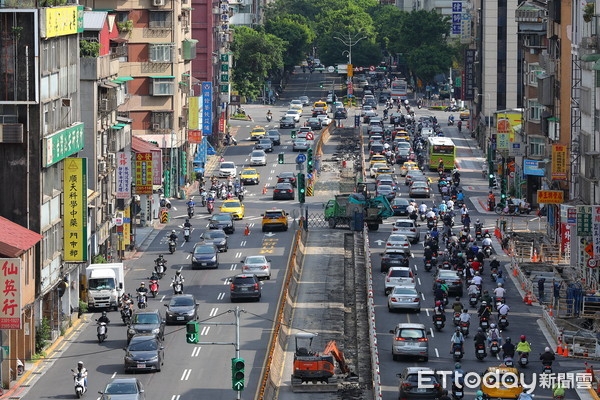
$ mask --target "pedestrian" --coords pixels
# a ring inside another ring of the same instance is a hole
[[[560,290],[562,286],[562,282],[561,281],[553,280],[553,307],[557,309],[560,297]]]
[[[538,292],[539,302],[542,303],[543,303],[544,299],[544,293],[545,287],[544,289],[545,282],[545,278],[540,278],[537,283],[538,283]]]

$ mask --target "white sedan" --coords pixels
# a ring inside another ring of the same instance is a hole
[[[410,248],[410,244],[408,239],[407,236],[403,235],[395,234],[391,234],[386,241],[385,249],[394,249],[409,250]]]
[[[237,175],[237,170],[236,166],[234,162],[221,162],[219,170],[219,176],[222,177],[231,177],[229,176],[236,177]]]
[[[271,261],[264,256],[260,255],[255,256],[248,256],[242,261],[243,263],[242,271],[245,273],[249,273],[254,274],[259,278],[264,278],[270,281],[271,275]]]
[[[321,121],[321,125],[324,127],[328,125],[333,121],[326,115],[321,114],[316,117]]]
[[[300,121],[301,112],[298,110],[288,110],[285,115],[285,117],[289,117],[293,118],[296,123]]]

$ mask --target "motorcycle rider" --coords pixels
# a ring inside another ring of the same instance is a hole
[[[427,210],[427,207],[425,203],[423,201],[420,206],[419,204],[419,214],[426,214]]]
[[[103,311],[101,317],[97,319],[97,322],[100,323],[106,323],[108,325],[110,322],[109,318],[107,316],[107,312],[105,311]]]
[[[487,237],[485,237],[482,242],[482,247],[485,247],[483,248],[490,246],[490,247],[492,246],[492,242],[491,238]]]
[[[189,221],[189,218],[186,218],[184,225],[184,228],[191,228],[192,225],[191,224]]]
[[[470,324],[470,314],[469,314],[467,309],[465,308],[464,307],[460,316],[460,320],[461,324],[465,323]]]
[[[272,113],[270,109],[267,112],[267,120],[271,121],[270,120],[272,119]]]
[[[563,398],[564,400],[565,394],[565,388],[561,380],[560,380],[554,384],[552,388],[553,392],[553,398],[556,399]]]
[[[515,350],[516,350],[519,355],[519,356],[523,353],[529,354],[531,351],[531,347],[530,343],[526,341],[526,337],[525,335],[521,335],[520,337],[520,341],[517,345]]]
[[[463,309],[464,308],[460,300],[461,299],[459,295],[455,298],[455,302],[452,304],[452,308],[454,312],[455,313],[460,313]]]
[[[475,230],[475,232],[479,232],[481,235],[483,231],[483,223],[481,223],[480,219],[477,219],[474,226]]]
[[[474,400],[486,400],[489,398],[480,390],[479,389],[476,393],[476,396]]]
[[[495,288],[493,292],[495,298],[505,298],[505,295],[506,291],[503,287],[503,285],[502,283],[498,283],[496,288]]]
[[[169,240],[171,240],[175,242],[177,241],[178,237],[175,230],[172,230],[170,235],[169,236]]]
[[[142,294],[147,295],[148,291],[149,290],[145,287],[145,283],[143,282],[141,282],[140,285],[140,287],[136,289],[136,292],[138,295]]]
[[[430,246],[426,246],[424,250],[424,259],[425,261],[430,260],[433,258],[433,251]]]
[[[160,263],[164,265],[166,265],[166,260],[164,258],[163,254],[159,254],[158,258],[156,259],[155,260],[155,264],[158,265]]]
[[[462,122],[460,119],[457,124],[458,130],[460,132],[461,132],[462,126]]]
[[[482,279],[479,272],[476,272],[475,275],[472,280],[472,283],[480,287],[481,287],[482,283]]]
[[[482,301],[484,301],[489,305],[491,305],[492,301],[492,299],[487,290],[484,290],[483,293],[482,297]]]
[[[477,333],[474,337],[475,346],[475,350],[477,350],[477,347],[482,345],[485,349],[485,344],[487,339],[486,336],[481,327],[478,327]]]
[[[490,325],[490,329],[488,332],[488,344],[495,340],[498,342],[500,348],[502,344],[502,338],[499,329],[495,326],[497,325],[493,323],[491,324]]]
[[[469,297],[474,296],[472,295],[479,296],[479,288],[472,280],[471,283],[468,288],[468,293]]]
[[[503,358],[507,358],[508,357],[513,358],[515,353],[515,347],[513,343],[512,345],[511,338],[507,337],[504,344],[502,345],[503,357]]]
[[[545,347],[544,351],[545,352],[540,355],[540,359],[541,361],[543,366],[549,365],[551,366],[553,362],[554,360],[555,362],[555,356],[554,354],[549,347]]]
[[[188,213],[191,208],[192,212],[192,214],[195,206],[195,203],[191,198],[186,204],[188,208]]]
[[[456,327],[455,332],[454,332],[452,337],[451,338],[451,343],[450,354],[452,354],[454,350],[455,346],[460,345],[462,349],[463,348],[464,340],[464,336],[461,331],[460,327]]]
[[[87,390],[88,382],[87,380],[88,372],[84,365],[83,361],[78,361],[77,365],[77,369],[74,374],[74,375],[81,374],[81,375],[84,379],[84,389]]]
[[[461,190],[458,191],[457,196],[457,201],[464,202],[464,194],[461,188]]]
[[[172,283],[171,286],[175,287],[175,284],[181,284],[181,289],[183,292],[183,284],[185,280],[181,273],[181,271],[176,271],[175,275],[172,279]]]
[[[487,318],[489,321],[489,319],[491,315],[491,311],[490,307],[486,301],[482,301],[480,308],[478,310],[478,315],[480,319]]]
[[[505,303],[503,302],[498,309],[498,318],[499,320],[501,316],[507,316],[509,311],[510,311],[510,307]]]

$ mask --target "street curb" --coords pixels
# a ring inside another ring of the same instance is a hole
[[[478,198],[478,201],[482,208],[487,211],[489,212],[490,211],[486,203],[485,205],[484,202],[480,199],[482,198]]]
[[[52,359],[56,353],[57,347],[67,339],[70,339],[74,334],[77,328],[89,319],[84,315],[73,323],[71,327],[67,328],[64,335],[61,336],[46,349],[47,356],[37,360],[29,370],[24,373],[18,381],[14,385],[14,386],[1,396],[0,399],[7,399],[13,397],[16,393],[15,393],[19,388],[24,389],[22,386],[34,372],[39,372],[36,370],[44,368],[44,361],[48,361]]]

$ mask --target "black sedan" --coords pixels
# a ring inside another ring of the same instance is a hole
[[[396,249],[387,249],[381,256],[381,263],[380,268],[381,272],[387,272],[390,267],[409,267],[409,257],[404,250]]]
[[[273,200],[294,200],[295,197],[294,188],[291,183],[277,183],[273,191]]]
[[[257,150],[263,150],[266,152],[273,152],[273,142],[270,138],[266,138],[264,139],[259,139],[258,143],[255,145],[254,149]]]
[[[192,255],[192,269],[203,268],[219,268],[218,251],[216,246],[212,244],[206,244],[198,243],[194,248]]]
[[[267,131],[266,137],[270,139],[275,147],[275,145],[280,145],[281,143],[281,135],[279,131],[275,130],[271,130]]]
[[[140,334],[154,334],[159,340],[163,341],[164,339],[165,321],[158,310],[144,310],[136,310],[132,316],[131,323],[127,330],[127,340],[130,341],[133,336]]]
[[[321,121],[317,118],[309,118],[306,123],[306,126],[310,127],[313,130],[320,130],[322,127]]]
[[[296,123],[292,117],[282,117],[279,123],[281,129],[288,128],[295,128],[296,124]]]
[[[291,183],[295,188],[296,186],[296,177],[294,173],[292,172],[282,172],[276,177],[278,178],[277,183]]]
[[[404,198],[396,198],[392,201],[391,205],[395,216],[408,215],[407,208],[409,204],[408,200]]]
[[[225,233],[232,234],[235,232],[235,228],[233,218],[231,214],[227,213],[219,213],[211,216],[209,223],[209,229],[222,229]]]
[[[166,324],[184,323],[198,319],[197,309],[199,305],[192,294],[184,294],[180,295],[175,295],[168,304],[165,304],[166,310]]]
[[[200,235],[200,239],[202,243],[207,244],[211,244],[215,245],[220,252],[228,252],[228,237],[226,233],[222,230],[210,230],[204,232]]]
[[[124,359],[124,366],[125,372],[136,371],[153,370],[160,372],[163,364],[164,354],[164,348],[158,339],[153,334],[138,334],[133,337],[125,349],[126,353]]]

